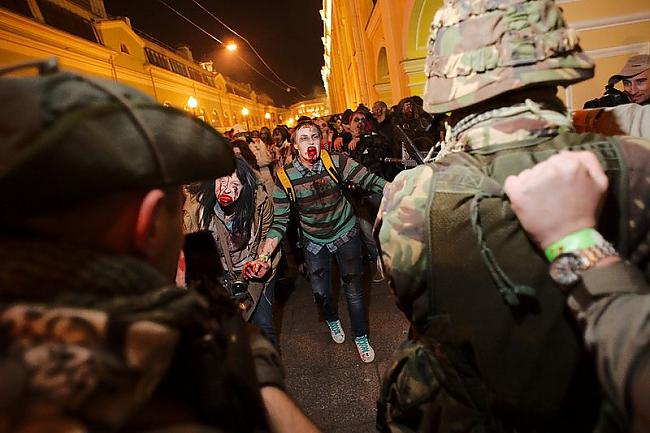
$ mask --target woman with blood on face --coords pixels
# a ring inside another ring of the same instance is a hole
[[[277,346],[276,332],[273,325],[272,310],[274,295],[276,269],[280,259],[280,252],[271,258],[273,271],[261,279],[246,279],[242,274],[245,263],[258,257],[258,249],[261,240],[265,239],[273,220],[273,205],[262,183],[253,170],[243,159],[238,157],[236,161],[236,170],[232,175],[219,178],[213,181],[202,183],[197,197],[199,205],[196,210],[199,230],[209,230],[215,238],[216,244],[221,254],[221,263],[225,273],[224,278],[233,281],[240,279],[248,282],[248,290],[254,303],[249,310],[242,312],[244,318],[260,328],[267,338]],[[222,245],[218,238],[219,225],[226,235],[227,253],[230,257],[235,275],[229,275],[227,262],[223,256]]]

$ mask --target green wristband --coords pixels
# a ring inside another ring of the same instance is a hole
[[[267,254],[263,254],[259,256],[259,260],[260,259],[264,262],[268,262],[270,258],[271,257]]]
[[[551,262],[560,255],[568,252],[591,247],[602,241],[602,236],[594,228],[587,228],[576,231],[551,244],[545,251],[547,259]]]

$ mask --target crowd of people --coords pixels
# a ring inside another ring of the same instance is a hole
[[[0,73],[36,71],[35,76],[0,78],[0,190],[0,432],[315,432],[319,431],[285,390],[278,335],[273,324],[273,302],[278,282],[287,272],[286,255],[304,269],[326,332],[337,345],[347,340],[332,290],[336,273],[350,314],[350,334],[363,364],[375,361],[363,284],[365,277],[385,278],[410,326],[409,336],[392,356],[378,398],[377,427],[381,432],[641,432],[650,430],[650,287],[647,280],[650,267],[650,142],[639,137],[580,132],[557,94],[557,88],[592,78],[594,68],[553,1],[504,0],[497,2],[447,1],[433,18],[424,97],[407,97],[391,108],[382,100],[328,117],[298,119],[296,126],[221,133],[185,112],[164,107],[128,86],[59,71],[56,62],[46,61],[5,68]],[[618,75],[636,113],[649,105],[650,55],[632,56]],[[619,122],[618,129],[637,136],[629,123]]]

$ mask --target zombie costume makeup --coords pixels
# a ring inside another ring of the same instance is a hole
[[[227,207],[231,205],[239,198],[242,188],[242,184],[235,171],[232,175],[219,178],[215,180],[215,194],[217,198],[217,202],[223,207]]]
[[[313,165],[318,159],[320,154],[321,140],[321,133],[319,128],[311,122],[299,126],[296,129],[295,133],[294,146],[298,153],[299,158],[302,163],[309,165]]]

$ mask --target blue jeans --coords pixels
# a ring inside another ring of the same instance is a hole
[[[332,298],[331,283],[331,270],[334,256],[337,261],[341,278],[341,287],[346,297],[350,316],[351,332],[353,338],[368,334],[368,324],[366,316],[366,310],[363,295],[362,279],[363,271],[362,264],[361,241],[358,235],[338,248],[336,252],[332,254],[325,246],[315,255],[305,249],[305,262],[307,266],[309,280],[312,287],[315,302],[319,307],[326,321],[334,321],[339,319],[338,307]]]
[[[375,261],[378,256],[378,252],[376,244],[372,234],[373,230],[373,224],[365,219],[361,218],[358,218],[357,221],[360,229],[360,233],[362,238],[363,244],[365,245],[370,261]]]
[[[250,318],[250,322],[260,328],[265,337],[267,337],[277,348],[277,336],[273,321],[273,308],[274,290],[276,279],[274,275],[267,288],[262,293],[254,311]]]

